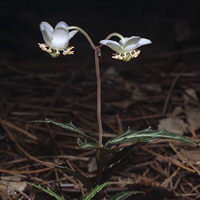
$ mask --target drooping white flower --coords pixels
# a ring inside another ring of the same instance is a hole
[[[75,30],[70,32],[67,30],[65,29],[69,26],[63,21],[59,22],[55,27],[55,29],[48,23],[44,21],[40,23],[40,29],[42,33],[45,44],[39,43],[38,43],[40,48],[44,51],[48,52],[49,53],[54,57],[55,57],[61,54],[60,53],[59,51],[63,51],[63,55],[70,55],[74,53],[74,51],[70,51],[75,47],[68,47],[70,39],[79,31]]]
[[[112,58],[120,60],[129,61],[133,58],[135,58],[139,55],[140,51],[141,50],[137,50],[137,48],[144,45],[151,44],[152,42],[148,39],[142,38],[138,36],[133,36],[131,37],[125,37],[123,38],[118,42],[111,40],[101,40],[100,42],[101,44],[109,47],[116,52],[112,57]]]

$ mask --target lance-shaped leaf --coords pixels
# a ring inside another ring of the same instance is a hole
[[[186,142],[196,146],[198,146],[197,143],[196,143],[180,134],[170,132],[163,128],[159,130],[153,130],[149,128],[144,130],[138,131],[132,131],[129,129],[124,133],[108,141],[106,145],[107,146],[109,147],[111,145],[125,143],[145,142],[149,142],[160,139],[169,139],[176,140],[182,142]]]
[[[57,168],[61,169],[63,172],[74,177],[74,178],[79,180],[87,189],[89,192],[94,186],[94,184],[90,178],[85,176],[80,173],[69,168],[65,166],[66,167],[61,166],[57,166]]]
[[[120,150],[109,148],[108,148],[104,146],[99,146],[99,144],[95,143],[89,142],[86,140],[84,141],[79,138],[77,140],[78,145],[82,148],[85,149],[91,148],[89,149],[97,149],[101,151],[114,152],[120,152]]]
[[[50,195],[54,197],[55,197],[56,200],[65,200],[65,198],[64,197],[59,195],[55,193],[51,190],[48,188],[43,188],[42,186],[34,184],[35,183],[27,183],[34,187],[41,190]]]
[[[110,183],[106,182],[100,185],[98,185],[87,194],[83,199],[84,200],[89,200],[95,196],[96,194],[97,193]]]
[[[51,123],[58,126],[63,128],[77,133],[83,136],[89,140],[90,141],[94,143],[98,143],[98,141],[94,138],[85,134],[85,133],[74,126],[72,122],[68,123],[62,123],[54,121],[50,119],[45,118],[45,120],[36,120],[28,122],[30,123]]]
[[[134,194],[142,193],[144,192],[138,191],[127,191],[118,193],[117,194],[110,197],[109,196],[109,200],[124,200]]]

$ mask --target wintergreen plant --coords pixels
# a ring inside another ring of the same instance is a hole
[[[93,149],[95,154],[97,169],[96,174],[96,178],[94,179],[89,178],[78,172],[71,169],[67,166],[55,166],[65,173],[79,180],[84,185],[88,192],[88,194],[82,199],[89,200],[95,196],[98,200],[107,199],[102,190],[108,183],[109,178],[118,164],[122,161],[125,153],[126,153],[136,146],[142,143],[146,143],[160,139],[171,139],[192,144],[193,145],[198,146],[196,143],[179,134],[170,132],[165,129],[153,130],[150,128],[143,130],[134,131],[129,128],[126,132],[109,140],[103,145],[103,133],[101,111],[101,83],[99,63],[99,57],[101,54],[101,49],[104,45],[110,47],[115,52],[112,58],[125,61],[129,61],[133,58],[137,58],[140,53],[139,47],[144,45],[151,44],[150,40],[138,36],[124,37],[118,33],[110,33],[105,39],[100,41],[100,45],[95,46],[91,38],[82,28],[75,26],[68,26],[65,22],[61,21],[56,26],[54,30],[48,22],[41,22],[40,27],[45,43],[44,44],[38,43],[40,48],[44,51],[48,53],[54,58],[59,56],[62,51],[64,56],[74,54],[74,51],[70,51],[75,47],[69,47],[69,42],[78,31],[85,36],[95,53],[95,65],[97,84],[97,118],[99,139],[94,138],[75,127],[73,123],[61,123],[50,119],[30,121],[33,123],[37,122],[44,123],[51,123],[76,133],[80,135],[80,138],[77,138],[77,143],[81,149]],[[131,195],[137,193],[137,191],[125,191],[108,198],[111,200],[121,200],[125,199]],[[44,188],[34,184],[31,185],[53,196],[58,200],[65,200],[65,198],[58,195],[49,189]],[[109,39],[113,37],[117,37],[121,40],[117,42]]]

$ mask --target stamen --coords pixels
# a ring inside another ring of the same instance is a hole
[[[48,53],[52,53],[52,49],[51,48],[47,49],[46,47],[46,52]]]
[[[44,51],[50,54],[53,52],[53,56],[54,54],[56,58],[57,57],[61,54],[60,53],[61,49],[60,51],[57,49],[56,49],[51,50],[53,49],[49,48],[47,44],[43,43],[38,43],[39,47],[40,48]],[[69,47],[66,49],[61,50],[63,51],[63,55],[70,55],[74,54],[74,51],[70,51],[75,47],[72,46],[70,47]]]
[[[137,56],[140,54],[140,50],[133,50],[135,51],[131,51],[122,53],[114,53],[112,57],[113,58],[118,60],[129,61],[133,58],[139,57]]]
[[[55,54],[58,56],[60,55],[60,53],[57,49]]]
[[[113,58],[118,60],[122,60],[123,58],[122,59],[122,54],[120,53],[114,53],[112,57]]]
[[[70,51],[75,47],[72,46],[70,47],[69,47],[65,50],[63,50],[63,55],[70,55],[74,54],[74,51]]]
[[[132,58],[134,58],[138,57],[141,51],[139,50],[133,50],[135,51],[131,52]]]
[[[47,47],[46,44],[42,43],[38,43],[39,47],[40,48],[44,51],[46,51],[47,48],[45,47]]]
[[[52,51],[50,47],[48,50],[47,46],[48,47],[45,43],[38,43],[39,47],[40,48],[44,51],[48,53],[51,53]]]

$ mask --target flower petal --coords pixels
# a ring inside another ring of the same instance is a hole
[[[133,36],[129,38],[125,38],[126,40],[125,39],[124,49],[127,51],[131,51],[137,48],[138,46],[138,42],[142,39],[138,36]]]
[[[121,46],[118,42],[111,40],[101,40],[100,43],[101,44],[109,47],[113,50],[119,53],[122,52],[124,52]]]
[[[141,46],[153,43],[148,39],[142,38],[140,38],[138,42],[137,41],[137,40],[133,38],[127,42],[124,49],[127,51],[132,51],[136,49]],[[137,43],[135,43],[136,41]]]
[[[42,21],[40,24],[40,30],[43,31],[44,31],[45,27],[49,27],[48,28],[52,33],[53,29],[53,28],[48,22]]]
[[[138,47],[137,48],[144,45],[151,44],[152,43],[149,39],[141,38],[141,39],[138,44]]]
[[[124,40],[121,39],[119,42],[120,44],[124,46],[129,45],[129,41],[130,43],[134,42],[132,43],[137,43],[140,39],[140,37],[138,36],[134,36],[130,37],[124,37]]]
[[[63,28],[58,28],[54,30],[51,35],[51,42],[50,46],[53,50],[54,49],[62,50],[67,48],[69,41],[69,32]]]
[[[50,43],[51,33],[52,35],[53,30],[52,26],[48,23],[46,22],[41,22],[40,27],[40,29],[42,33],[44,41],[49,45]]]
[[[141,37],[137,36],[133,36],[128,38],[125,37],[125,44],[124,42],[125,47],[133,44],[136,44],[140,41]]]
[[[79,31],[75,30],[72,30],[74,31],[69,32],[69,40]]]
[[[55,29],[60,28],[67,28],[68,26],[64,21],[60,21],[55,27]]]

